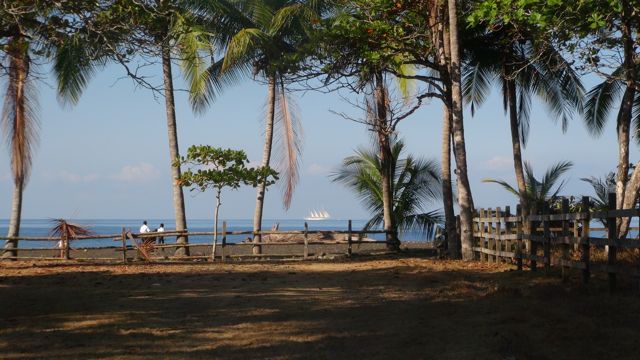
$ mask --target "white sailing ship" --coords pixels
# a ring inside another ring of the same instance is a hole
[[[310,215],[304,218],[304,220],[310,221],[327,220],[331,218],[330,214],[325,210],[311,210]]]

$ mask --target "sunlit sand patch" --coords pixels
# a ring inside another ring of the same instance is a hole
[[[118,329],[117,332],[118,335],[150,335],[160,337],[164,337],[172,335],[176,335],[181,334],[185,332],[185,330],[172,328],[145,327],[138,327],[140,328],[128,329]]]

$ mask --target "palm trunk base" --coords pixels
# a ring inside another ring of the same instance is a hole
[[[174,256],[179,257],[186,257],[190,255],[189,248],[186,246],[182,246],[184,247],[177,247],[175,251]],[[177,238],[177,244],[181,245],[188,245],[188,239],[185,235],[181,237]]]
[[[7,240],[5,243],[4,250],[2,255],[2,259],[15,261],[18,254],[17,251],[18,245],[18,241],[16,240]]]
[[[400,241],[397,232],[386,233],[386,244],[387,250],[392,251],[399,251],[400,249]]]

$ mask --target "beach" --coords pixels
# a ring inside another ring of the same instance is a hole
[[[197,263],[161,264],[87,264],[75,262],[0,262],[0,352],[5,359],[209,359],[213,358],[332,359],[420,359],[631,359],[640,352],[638,323],[640,319],[640,304],[634,294],[606,295],[605,283],[595,279],[589,288],[580,287],[577,280],[564,285],[558,277],[528,272],[516,273],[512,266],[439,260],[409,255],[394,255],[328,261]]]

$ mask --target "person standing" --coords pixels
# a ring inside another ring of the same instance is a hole
[[[156,229],[156,232],[165,232],[164,224],[162,222],[159,227],[159,228]],[[164,237],[162,236],[158,236],[157,241],[158,244],[164,244]]]
[[[147,224],[147,220],[143,221],[143,225],[140,228],[139,233],[141,234],[145,233],[149,233],[150,231],[150,229]]]

